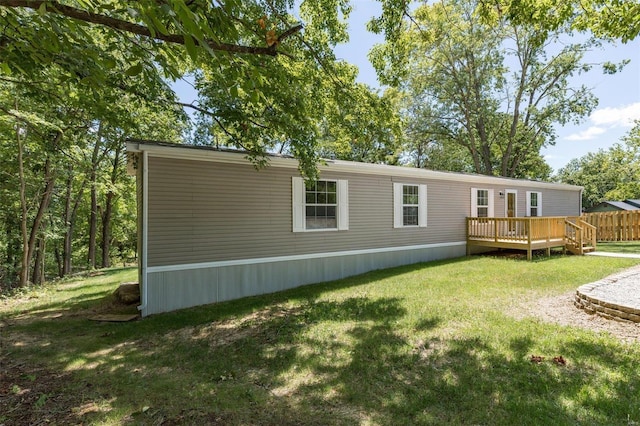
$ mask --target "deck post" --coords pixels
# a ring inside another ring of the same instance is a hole
[[[532,260],[532,239],[531,235],[532,227],[532,223],[531,218],[528,218],[527,223],[526,221],[527,227],[526,225],[527,235],[527,260]]]
[[[465,228],[466,236],[466,255],[467,257],[470,256],[470,234],[469,230],[470,224],[470,220],[467,216],[466,221],[466,230]]]

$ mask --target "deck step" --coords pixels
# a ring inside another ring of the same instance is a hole
[[[565,246],[567,250],[575,254],[580,254],[580,248],[572,244],[568,244]],[[582,253],[587,253],[595,251],[595,248],[592,246],[583,246],[582,251]]]

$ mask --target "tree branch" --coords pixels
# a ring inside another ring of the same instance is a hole
[[[184,107],[193,109],[214,119],[218,125],[222,128],[227,135],[232,136],[222,125],[218,118],[215,114],[208,110],[198,106],[191,103],[175,102],[175,104]],[[249,122],[257,127],[264,129],[268,129],[269,127],[263,124],[257,122],[248,118],[244,118]]]
[[[174,44],[185,45],[184,36],[180,34],[162,34],[158,32],[152,33],[148,27],[142,25],[76,8],[54,1],[32,0],[0,0],[0,7],[23,8],[38,10],[42,4],[46,4],[46,11],[52,13],[82,21],[107,27],[120,31],[134,34],[156,40]],[[275,56],[281,53],[276,50],[278,43],[268,47],[246,46],[227,43],[221,43],[211,40],[204,41],[212,50],[240,54],[263,55]],[[280,42],[299,31],[304,27],[300,24],[287,30],[276,39]],[[194,40],[196,44],[199,42]]]

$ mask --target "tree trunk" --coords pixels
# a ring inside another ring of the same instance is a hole
[[[45,186],[44,191],[41,197],[37,212],[32,224],[28,242],[28,249],[26,261],[27,269],[35,251],[35,247],[41,228],[44,216],[49,206],[53,192],[55,181],[54,175],[51,169],[51,159],[49,154],[45,162],[44,176]],[[56,147],[62,136],[62,133],[58,133],[54,145]]]
[[[74,199],[72,192],[73,186],[73,166],[69,165],[69,175],[67,180],[67,184],[65,206],[65,227],[66,225],[63,247],[63,263],[62,276],[65,276],[71,273],[73,268],[72,263],[72,245],[78,208],[84,193],[84,191],[87,181],[86,176],[83,180],[77,194]]]
[[[117,182],[119,166],[120,166],[121,145],[118,141],[114,153],[113,164],[110,179],[110,188],[105,197],[105,206],[102,217],[102,267],[106,268],[111,266],[110,261],[111,231],[111,221],[115,194],[114,189]]]
[[[58,273],[57,274],[60,278],[64,276],[63,271],[63,267],[64,263],[63,256],[58,245],[55,245],[54,250],[54,256],[55,256]]]
[[[45,239],[44,235],[40,235],[37,239],[37,246],[35,250],[35,256],[33,264],[33,271],[32,275],[34,284],[39,285],[44,282],[44,264],[45,252],[44,254],[45,246]]]
[[[94,169],[90,176],[91,183],[90,196],[90,211],[88,253],[88,266],[91,270],[96,268],[96,242],[97,220],[97,205],[96,182],[96,174]]]
[[[111,266],[110,261],[110,224],[112,212],[112,201],[114,197],[113,192],[109,191],[106,196],[105,202],[106,206],[105,207],[102,218],[102,243],[101,247],[102,251],[102,267],[107,268]]]
[[[64,277],[71,272],[72,264],[72,247],[71,243],[72,237],[72,226],[70,218],[71,208],[71,198],[73,178],[73,165],[71,162],[68,167],[68,174],[66,182],[64,217],[65,221],[65,230],[62,253],[62,267],[60,270],[60,277]]]
[[[26,196],[26,184],[24,175],[23,152],[23,148],[21,140],[19,138],[19,151],[18,156],[20,184],[20,197],[22,214],[21,221],[21,227],[23,246],[23,251],[19,282],[21,286],[26,286],[29,281],[29,267],[35,251],[35,246],[44,215],[49,206],[55,182],[51,168],[51,159],[49,155],[46,158],[44,170],[44,179],[45,185],[36,214],[33,220],[30,231],[28,229],[28,210]],[[62,133],[58,133],[54,142],[55,147],[62,136]]]
[[[20,126],[16,126],[16,133],[18,145],[18,158],[19,188],[19,193],[21,209],[21,216],[20,225],[22,241],[22,257],[20,265],[19,280],[19,286],[23,287],[27,285],[29,281],[29,264],[30,258],[29,247],[28,224],[27,226],[28,216],[28,212],[26,196],[26,185],[24,173],[23,148],[23,143],[20,133],[21,129]]]
[[[15,257],[13,237],[12,230],[15,229],[15,225],[13,224],[12,217],[9,213],[5,218],[5,233],[6,243],[5,260],[6,270],[5,281],[8,283],[12,283],[15,278],[11,270],[11,266],[15,264]],[[0,285],[2,284],[0,281]]]
[[[102,124],[100,122],[92,155],[90,175],[90,207],[89,230],[88,263],[88,267],[91,269],[96,269],[96,243],[98,207],[97,204],[97,172],[98,166],[101,160],[100,155],[100,151],[102,135]]]

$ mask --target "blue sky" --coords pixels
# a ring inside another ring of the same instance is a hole
[[[583,84],[592,89],[592,93],[599,99],[599,104],[595,111],[579,125],[557,126],[558,138],[555,145],[545,149],[543,153],[547,161],[556,171],[567,164],[570,160],[612,145],[631,129],[634,119],[640,119],[640,39],[626,44],[607,45],[605,49],[589,53],[585,59],[587,63],[618,62],[624,59],[632,60],[622,72],[612,75],[604,75],[599,67],[595,67],[587,73],[581,75],[575,79],[575,86]],[[379,3],[374,0],[353,0],[354,9],[349,17],[350,39],[349,44],[337,46],[336,53],[337,57],[358,66],[360,72],[358,80],[373,87],[379,87],[375,73],[366,56],[373,45],[382,42],[383,38],[365,31],[366,22],[374,16],[379,15]]]

